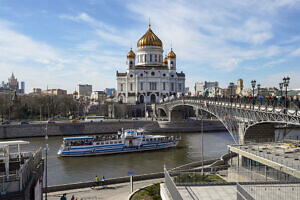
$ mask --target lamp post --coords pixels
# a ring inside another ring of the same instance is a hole
[[[234,83],[232,82],[229,83],[230,93],[230,102],[232,98],[233,97],[233,93]]]
[[[257,97],[259,97],[260,93],[260,89],[261,85],[259,83],[257,86]]]
[[[283,85],[285,88],[285,111],[286,113],[287,105],[287,89],[289,85],[290,78],[287,76],[288,77],[284,77],[283,80]]]
[[[46,144],[46,148],[44,149],[45,151],[45,200],[47,200],[47,168],[48,154],[49,149],[48,144]]]
[[[283,82],[279,83],[280,93],[282,99],[283,93],[283,83],[281,83]]]
[[[214,97],[215,95],[215,102],[217,99],[217,91],[218,87],[216,85],[214,88],[215,92],[214,90],[215,93]]]
[[[251,81],[252,91],[253,89],[252,98],[252,104],[254,105],[255,104],[254,99],[254,91],[256,83],[256,81],[254,80]]]

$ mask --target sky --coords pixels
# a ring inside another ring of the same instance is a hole
[[[243,78],[245,87],[250,88],[250,82],[254,79],[264,87],[277,86],[284,76],[291,76],[290,88],[300,88],[300,0],[194,0],[156,0],[44,0],[0,0],[0,81],[6,81],[13,71],[18,81],[25,81],[27,93],[34,88],[58,88],[67,89],[69,93],[74,91],[77,84],[93,84],[93,90],[102,90],[106,88],[116,87],[116,71],[122,72],[126,70],[126,55],[132,46],[135,52],[138,39],[147,31],[149,20],[153,31],[163,42],[164,54],[168,53],[172,47],[177,56],[177,71],[186,73],[186,86],[192,88],[195,82],[210,81],[219,81],[221,87],[225,87],[231,82],[237,83],[237,79]]]

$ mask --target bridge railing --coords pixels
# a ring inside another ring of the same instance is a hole
[[[229,106],[237,108],[243,108],[259,110],[264,110],[269,107],[269,112],[275,110],[275,107],[280,112],[284,113],[293,114],[299,111],[299,116],[300,114],[300,102],[299,98],[293,99],[288,98],[286,102],[284,98],[271,97],[267,98],[258,97],[251,98],[253,97],[237,97],[239,96],[231,97],[215,97],[193,96],[183,96],[179,97],[174,96],[163,99],[161,103],[171,102],[175,100],[187,101],[191,101],[195,103],[201,103],[205,101],[207,101],[213,103],[221,103],[226,105],[224,106]],[[290,111],[290,113],[287,112]]]

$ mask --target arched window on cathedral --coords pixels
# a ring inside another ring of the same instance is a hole
[[[157,55],[155,55],[155,62],[157,62]]]
[[[152,54],[150,54],[150,62],[152,62]]]
[[[130,61],[130,68],[132,68],[133,63],[134,62]]]
[[[144,56],[144,62],[146,62],[147,56],[146,58],[146,53]]]
[[[159,54],[159,62],[161,62],[162,58],[161,54],[160,56]]]
[[[173,66],[174,62],[172,60],[171,62],[171,66]]]

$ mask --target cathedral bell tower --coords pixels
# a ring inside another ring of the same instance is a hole
[[[132,47],[129,52],[127,54],[127,59],[126,63],[127,67],[127,70],[134,70],[135,68],[135,56],[136,56],[134,52],[132,51]]]
[[[171,47],[171,50],[168,54],[168,69],[171,70],[176,70],[176,55],[173,51]]]

